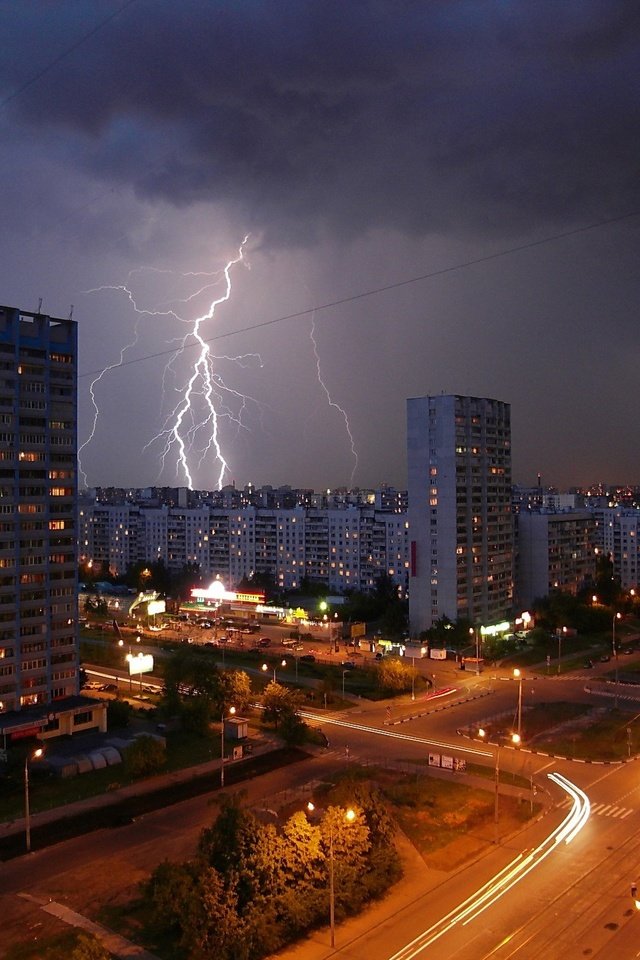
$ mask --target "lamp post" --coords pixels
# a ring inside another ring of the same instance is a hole
[[[411,678],[412,682],[411,691],[411,699],[413,703],[415,700],[415,658],[413,655],[411,659],[412,661],[412,671]]]
[[[30,853],[31,849],[30,811],[29,796],[29,761],[35,759],[41,758],[44,752],[43,748],[36,748],[31,754],[27,753],[25,757],[24,774],[24,791],[25,813],[25,831],[26,851]]]
[[[514,668],[513,675],[518,681],[518,697],[517,720],[517,729],[518,743],[521,738],[522,704],[522,675],[519,668]]]
[[[345,695],[345,678],[348,672],[347,670],[343,670],[342,673],[342,697],[344,701]]]
[[[480,671],[480,645],[479,632],[478,628],[471,627],[469,630],[469,635],[474,638],[475,646],[476,670],[476,675],[479,675]]]
[[[334,832],[333,823],[329,819],[329,901],[330,923],[330,943],[331,949],[335,949],[335,884],[334,879],[335,869],[333,840],[334,842]],[[351,823],[356,819],[356,814],[354,810],[350,808],[344,812],[344,819],[345,823]],[[315,808],[313,802],[308,802],[307,806],[308,812],[313,812]]]
[[[130,695],[132,692],[132,674],[131,670],[132,648],[130,642],[128,645],[128,653],[125,660],[129,666],[129,685]],[[124,641],[121,637],[118,642],[118,644],[121,648],[124,647]],[[136,638],[136,642],[138,645],[141,641],[141,637],[138,635]],[[140,687],[142,690],[142,675],[140,672]]]
[[[502,744],[499,739],[496,745],[496,753],[494,773],[494,844],[498,844],[499,834],[499,772],[500,752]],[[520,737],[517,733],[513,733],[510,738],[512,743],[517,746],[520,742]],[[478,735],[482,740],[486,739],[487,735],[486,731],[482,727],[478,731]]]
[[[220,784],[222,789],[224,785],[224,733],[225,713],[223,708],[221,719],[221,761]],[[230,716],[234,715],[236,713],[236,709],[233,705],[228,711]]]
[[[278,665],[273,666],[273,683],[277,683],[277,673],[276,673]],[[263,663],[261,668],[263,672],[266,672],[270,669],[266,663]],[[287,662],[284,658],[279,665],[281,667],[286,668]]]
[[[561,674],[560,673],[561,652],[562,646],[562,634],[566,632],[566,627],[564,626],[558,630],[557,639],[558,637],[558,652],[557,675]]]
[[[616,621],[621,619],[623,615],[619,612],[616,612],[613,617],[612,622],[612,652],[614,657],[615,675],[615,689],[614,708],[617,709],[618,701],[618,652],[616,641]]]

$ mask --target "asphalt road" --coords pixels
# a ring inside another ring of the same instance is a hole
[[[414,958],[469,960],[513,958],[547,960],[579,958],[629,958],[638,956],[640,915],[628,894],[640,862],[640,781],[637,763],[605,766],[571,762],[503,749],[499,765],[535,778],[541,789],[544,783],[553,802],[546,815],[527,830],[458,873],[430,877],[430,892],[409,901],[405,908],[370,930],[360,928],[354,936],[348,924],[333,956],[354,960],[410,960]],[[453,754],[471,745],[456,730],[473,729],[488,716],[517,708],[518,683],[485,673],[478,677],[437,665],[437,687],[454,687],[437,700],[406,700],[391,707],[362,704],[341,718],[346,725],[333,724],[328,714],[321,723],[331,743],[325,756],[252,782],[249,787],[251,801],[262,795],[267,806],[274,791],[298,789],[302,803],[304,785],[329,775],[334,767],[381,757],[391,762],[425,756],[432,742],[443,742]],[[11,893],[28,890],[42,896],[66,896],[72,904],[85,896],[87,909],[99,902],[99,891],[79,893],[83,879],[100,872],[111,883],[120,876],[123,889],[141,877],[163,859],[188,856],[201,830],[214,816],[206,796],[148,815],[130,826],[91,834],[3,865],[0,881],[3,913],[11,907]],[[467,923],[445,924],[437,939],[424,948],[417,939],[455,909],[524,849],[531,849],[560,822],[567,812],[562,792],[546,780],[547,773],[557,769],[582,788],[590,799],[592,812],[585,827],[569,845],[563,843],[505,894]],[[584,678],[569,680],[543,676],[523,681],[523,706],[529,700],[585,699]],[[286,956],[317,960],[330,954],[316,939]]]

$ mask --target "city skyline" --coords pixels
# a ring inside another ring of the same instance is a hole
[[[215,6],[130,0],[122,4],[19,4],[2,14],[8,53],[0,69],[1,193],[4,213],[2,303],[56,317],[74,316],[79,325],[79,436],[88,486],[186,485],[174,446],[162,470],[162,445],[191,369],[185,360],[170,361],[177,341],[224,291],[222,270],[247,239],[243,259],[232,270],[233,290],[202,329],[203,340],[219,355],[212,374],[219,390],[219,436],[227,467],[222,481],[321,488],[406,486],[404,411],[406,398],[442,393],[491,397],[512,405],[513,481],[557,486],[636,482],[638,432],[633,397],[640,195],[636,172],[638,130],[632,93],[640,14],[623,3],[569,3],[548,12],[521,6],[449,4],[446,11],[378,3],[354,8],[314,3]],[[213,490],[220,472],[200,437],[191,460],[193,487]],[[90,385],[127,347],[124,366],[97,381],[94,392],[100,412],[95,427]]]

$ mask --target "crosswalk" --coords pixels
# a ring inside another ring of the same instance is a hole
[[[632,808],[621,807],[614,804],[597,803],[591,805],[591,813],[596,815],[609,817],[622,820],[634,812]],[[562,809],[570,806],[573,802],[570,798],[566,798],[561,804]]]

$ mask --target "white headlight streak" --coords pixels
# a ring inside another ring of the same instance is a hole
[[[563,821],[538,847],[526,854],[520,855],[464,902],[392,956],[388,960],[412,960],[420,955],[424,950],[457,924],[465,925],[475,919],[489,906],[494,903],[537,866],[562,842],[570,843],[586,823],[590,814],[590,803],[585,793],[560,773],[549,773],[548,778],[572,797],[573,806]]]

